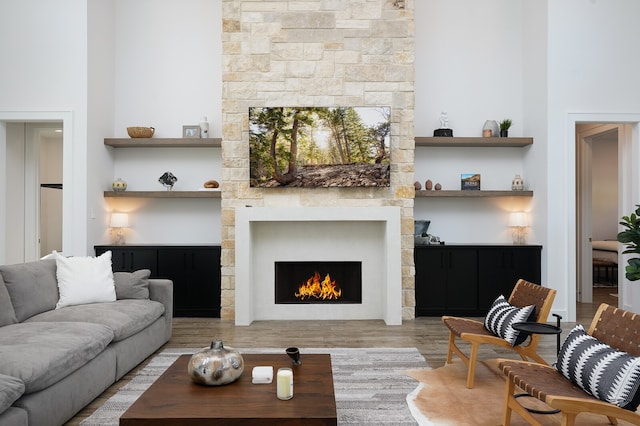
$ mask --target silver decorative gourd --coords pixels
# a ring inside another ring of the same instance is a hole
[[[214,340],[209,348],[205,348],[193,354],[188,365],[188,373],[194,383],[213,386],[228,384],[238,379],[241,375],[244,369],[244,362],[240,353],[236,350],[232,348],[224,348],[222,340]]]

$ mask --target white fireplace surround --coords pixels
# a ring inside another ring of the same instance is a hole
[[[383,319],[387,325],[398,325],[402,324],[401,213],[399,207],[237,207],[235,215],[236,258],[235,267],[235,324],[248,327],[254,320],[344,320]],[[362,261],[362,304],[275,304],[275,266],[275,261]]]

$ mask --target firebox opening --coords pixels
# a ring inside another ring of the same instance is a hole
[[[275,304],[296,304],[327,303],[358,304],[362,303],[362,262],[356,261],[288,261],[283,262],[277,261],[275,265]]]

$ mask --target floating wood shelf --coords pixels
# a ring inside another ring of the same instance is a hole
[[[104,138],[104,145],[120,148],[158,147],[221,147],[222,138]]]
[[[500,190],[438,190],[426,191],[428,190],[418,190],[415,194],[416,197],[420,197],[465,198],[499,197],[533,197],[533,191],[522,191]]]
[[[117,198],[221,198],[221,191],[104,191],[104,197]]]
[[[533,137],[506,137],[508,138],[493,137],[488,138],[482,137],[415,137],[415,146],[450,147],[522,147],[533,144]]]

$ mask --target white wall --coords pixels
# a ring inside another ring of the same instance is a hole
[[[548,127],[549,136],[547,164],[548,174],[548,240],[546,254],[548,265],[548,280],[550,285],[559,290],[554,305],[556,311],[570,313],[575,311],[575,215],[574,139],[568,128],[570,113],[588,113],[601,114],[640,113],[640,85],[635,83],[640,72],[640,58],[637,54],[637,41],[640,37],[640,28],[637,24],[637,18],[640,14],[640,2],[633,0],[594,1],[590,0],[568,0],[563,2],[548,1],[549,16]],[[635,158],[635,165],[640,164],[640,158]]]
[[[156,128],[155,137],[182,137],[182,125],[198,124],[201,115],[209,118],[211,135],[221,137],[221,92],[222,82],[220,61],[222,57],[221,36],[221,0],[115,0],[116,7],[115,26],[115,117],[112,137],[127,137],[126,126],[151,126]]]
[[[112,0],[93,0],[88,3],[87,21],[88,25],[88,72],[87,117],[88,129],[86,138],[88,166],[86,170],[88,218],[87,254],[94,254],[93,245],[103,240],[109,221],[109,208],[103,196],[106,181],[110,181],[113,171],[113,157],[104,144],[104,137],[112,134],[114,120],[115,62],[115,15],[116,3]]]
[[[525,89],[523,44],[525,40],[522,22],[524,2],[508,0],[467,1],[463,0],[415,1],[416,88],[415,97],[415,136],[432,136],[434,129],[440,127],[440,112],[446,111],[455,136],[482,136],[482,129],[487,118],[499,121],[505,118],[514,120],[509,136],[536,136],[524,131],[526,123],[523,98]],[[460,173],[481,173],[481,189],[508,190],[516,173],[524,179],[526,189],[533,189],[537,197],[538,191],[525,163],[529,151],[536,149],[540,142],[536,139],[532,148],[417,148],[415,154],[415,179],[424,186],[427,179],[440,184],[444,190],[460,190]],[[415,203],[414,218],[432,220],[429,231],[449,243],[512,243],[511,231],[507,228],[509,211],[530,211],[531,200],[524,198],[447,199],[429,198],[416,198]],[[528,237],[529,243],[541,243],[533,228]]]
[[[127,137],[126,128],[130,126],[150,126],[156,128],[154,137],[182,137],[182,125],[197,125],[203,115],[209,119],[211,137],[221,137],[221,95],[221,2],[204,0],[169,1],[143,0],[115,0],[113,27],[113,84],[110,129],[105,129],[96,143],[109,157],[108,164],[113,165],[101,175],[99,195],[111,188],[111,182],[119,177],[127,182],[129,190],[165,190],[157,181],[164,171],[172,171],[178,178],[174,190],[197,190],[207,179],[221,180],[221,157],[219,148],[192,148],[116,149],[103,147],[103,137]],[[220,199],[186,199],[168,200],[114,199],[102,204],[96,199],[95,208],[104,210],[102,233],[94,242],[108,243],[112,240],[106,226],[109,211],[129,212],[131,225],[127,233],[127,243],[179,243],[183,244],[220,243]]]
[[[2,61],[0,72],[0,121],[47,121],[42,118],[61,120],[65,118],[67,125],[65,139],[71,148],[67,155],[75,160],[70,169],[68,177],[77,176],[73,182],[67,182],[65,193],[70,213],[66,219],[65,248],[69,254],[84,254],[87,240],[85,171],[86,153],[86,92],[87,88],[86,31],[86,2],[81,0],[62,0],[55,2],[43,0],[4,0],[0,17],[0,54]],[[7,157],[1,157],[0,164],[4,165]]]
[[[25,232],[25,218],[24,209],[14,206],[24,206],[25,200],[24,186],[25,176],[23,165],[25,153],[24,145],[25,135],[25,124],[9,123],[6,127],[6,141],[5,158],[12,159],[3,166],[4,174],[2,181],[9,183],[5,195],[1,200],[5,200],[5,214],[6,219],[2,227],[4,236],[2,244],[4,251],[3,263],[10,264],[23,262],[24,258],[25,245],[23,236]]]

